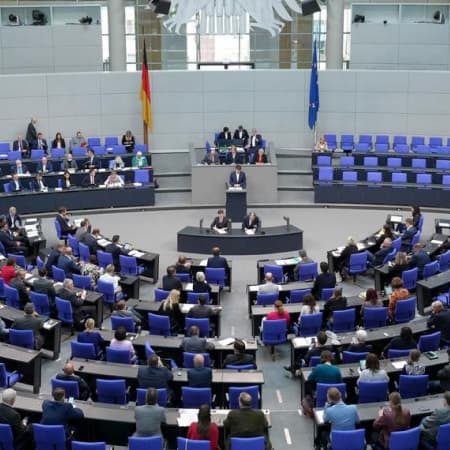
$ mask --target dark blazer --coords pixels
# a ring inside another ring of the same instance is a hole
[[[83,179],[81,185],[85,187],[93,186],[97,186],[101,183],[99,183],[97,175],[94,176],[94,184],[91,184],[91,178],[89,174],[87,174]]]
[[[262,144],[262,137],[260,134],[256,134],[255,137],[255,139],[253,139],[253,136],[249,136],[248,141],[248,146],[251,148],[257,148],[257,149],[261,148]]]
[[[58,293],[58,297],[62,299],[67,300],[71,302],[73,315],[76,321],[82,320],[84,316],[83,313],[83,308],[84,300],[74,291],[70,291],[66,288],[62,288]]]
[[[329,320],[332,316],[334,311],[346,309],[347,305],[347,298],[345,297],[341,297],[336,299],[332,299],[326,302],[324,307],[323,314],[324,320]]]
[[[31,143],[35,140],[37,140],[37,131],[35,126],[30,120],[30,124],[29,122],[26,133],[26,140],[30,143]]]
[[[91,158],[89,158],[84,162],[84,166],[85,168],[89,168],[94,167],[98,169],[100,168],[100,160],[98,157],[94,156],[91,160]]]
[[[417,267],[418,271],[418,279],[422,278],[424,266],[430,262],[430,258],[428,254],[425,250],[424,251],[423,249],[418,252],[414,252],[411,258],[410,263],[410,267],[412,268]]]
[[[58,143],[56,139],[55,138],[52,142],[52,148],[57,148]],[[65,140],[63,138],[61,141],[61,148],[66,148]]]
[[[60,255],[58,259],[57,266],[58,268],[63,269],[65,273],[67,278],[72,278],[73,274],[81,274],[81,270],[79,266],[69,257],[65,255]]]
[[[9,250],[17,251],[18,247],[17,245],[17,241],[14,240],[10,232],[0,230],[0,240],[8,253]]]
[[[15,443],[17,446],[17,441],[22,438],[22,435],[28,431],[28,427],[24,426],[22,422],[22,418],[19,412],[14,409],[13,407],[5,403],[0,403],[0,423],[5,424],[10,424],[12,432]]]
[[[98,247],[97,241],[93,235],[89,233],[85,233],[80,239],[80,242],[88,246],[90,251],[90,254],[96,254]]]
[[[245,189],[246,187],[246,175],[244,171],[241,171],[239,175],[239,182],[237,179],[236,172],[234,171],[230,173],[229,179],[229,183],[231,187],[237,184],[239,184],[239,186]]]
[[[384,260],[384,259],[388,254],[392,252],[393,248],[389,247],[381,247],[374,255],[374,260],[373,262],[374,266],[378,266],[383,264]]]
[[[48,145],[46,139],[41,139],[41,142],[42,150],[44,150],[46,153],[48,149]],[[32,141],[32,149],[39,149],[39,146],[38,139],[36,139]]]
[[[413,226],[411,227],[405,231],[401,238],[401,251],[403,252],[407,252],[407,253],[411,251],[411,243],[413,238],[417,231],[417,229]]]
[[[193,281],[193,292],[198,293],[210,293],[211,291],[211,287],[206,281],[204,282],[200,282],[195,279]]]
[[[336,278],[335,274],[330,272],[320,273],[316,278],[313,285],[312,291],[312,295],[314,295],[316,299],[320,299],[322,289],[327,288],[334,288],[336,285]]]
[[[237,152],[234,154],[230,151],[231,152],[227,152],[225,161],[227,165],[228,164],[242,164],[244,161],[244,154],[243,156],[242,152]]]
[[[347,349],[347,351],[357,353],[369,352],[370,354],[373,350],[373,346],[369,344],[363,344],[359,343],[361,344],[351,344]]]
[[[137,378],[139,387],[143,388],[147,388],[152,387],[156,389],[167,388],[173,378],[173,375],[170,370],[165,367],[159,367],[155,368],[147,366],[138,366],[138,374]]]
[[[228,228],[229,224],[229,219],[226,217],[223,218],[223,220],[219,220],[221,219],[217,216],[216,216],[210,226],[211,229],[215,228],[213,227],[220,228]]]
[[[233,136],[233,139],[241,139],[244,141],[244,145],[248,139],[249,135],[247,130],[245,129],[244,128],[241,132],[239,129],[236,129]]]
[[[28,150],[29,146],[27,141],[23,139],[21,142],[22,148],[24,150]],[[14,141],[13,142],[13,150],[15,151],[19,150],[19,142],[20,141],[16,140]]]
[[[68,426],[74,422],[82,420],[84,417],[82,410],[74,407],[71,403],[65,402],[59,402],[47,400],[44,400],[42,407],[42,415],[41,424],[48,425],[64,425],[67,433],[68,430]]]
[[[188,385],[191,387],[204,388],[211,387],[212,379],[212,372],[211,368],[207,367],[200,367],[198,368],[192,368],[188,370]]]
[[[35,342],[35,348],[39,350],[43,344],[43,338],[41,334],[40,335],[40,330],[42,326],[42,321],[39,319],[30,315],[26,315],[23,317],[17,318],[14,322],[12,328],[19,330],[32,330],[34,334]]]
[[[214,311],[213,310],[210,306],[206,305],[201,305],[199,304],[192,307],[187,314],[187,317],[196,318],[208,318],[214,315]]]
[[[228,264],[227,259],[221,256],[214,256],[207,259],[207,267],[214,268],[223,268],[227,269],[228,268]]]
[[[45,266],[49,274],[52,275],[52,266],[55,265],[55,267],[61,254],[56,248],[54,249],[53,249],[49,255],[45,264]]]
[[[342,251],[340,255],[340,259],[342,262],[342,264],[348,266],[349,264],[350,256],[355,253],[358,253],[358,249],[356,245],[348,244]]]
[[[231,140],[232,138],[232,133],[230,131],[226,132],[223,131],[219,133],[218,138],[219,142],[221,140]]]
[[[53,172],[53,166],[51,162],[52,161],[47,161],[46,167],[46,171],[49,172]],[[41,161],[40,161],[37,166],[37,172],[43,172],[43,166]]]
[[[228,365],[246,365],[253,364],[256,369],[256,365],[255,360],[253,355],[245,353],[239,354],[232,353],[232,354],[227,355],[223,362],[223,366],[224,368]]]
[[[162,289],[165,290],[169,291],[173,289],[182,290],[182,283],[180,279],[176,276],[164,275],[162,281]]]
[[[79,386],[80,396],[80,400],[86,400],[89,398],[90,394],[90,389],[88,385],[84,379],[76,375],[68,375],[64,373],[60,373],[56,375],[56,379],[62,380],[65,381],[75,381],[77,382]]]
[[[105,247],[104,251],[112,254],[113,262],[114,266],[119,269],[120,264],[120,260],[119,256],[123,254],[122,250],[119,246],[114,243],[110,243]]]
[[[50,303],[54,303],[56,295],[56,294],[53,283],[51,280],[41,277],[39,277],[34,281],[33,286],[33,290],[38,293],[46,294],[48,297],[50,301]]]
[[[247,229],[255,229],[256,232],[258,232],[260,227],[260,221],[258,217],[256,216],[254,221],[250,223],[250,217],[248,216],[246,216],[243,221],[242,226],[242,230]]]
[[[162,301],[158,311],[159,315],[164,315],[169,317],[170,322],[172,331],[179,333],[184,333],[184,316],[182,312],[178,303],[174,303],[172,306],[172,309],[168,309],[166,310],[162,308],[164,308],[164,304]]]
[[[14,219],[11,217],[9,213],[6,216],[6,220],[8,224],[9,228],[9,229],[14,230],[18,228],[22,227],[22,220],[21,218],[17,213],[14,217]]]
[[[10,287],[17,289],[19,295],[19,299],[21,307],[21,309],[23,309],[26,303],[30,301],[29,295],[25,285],[24,281],[20,279],[16,276],[17,277],[12,278],[10,282]]]
[[[446,309],[436,314],[431,314],[427,321],[427,325],[441,331],[441,340],[450,341],[450,310]]]
[[[70,234],[73,230],[69,223],[59,214],[55,217],[58,222],[60,226],[62,235],[63,234]]]
[[[39,192],[41,192],[43,190],[40,184],[36,179],[34,180],[33,181],[33,190]],[[42,180],[42,184],[44,188],[48,188],[48,187],[43,179]]]
[[[11,192],[16,192],[23,191],[24,189],[24,187],[20,180],[17,181],[17,185],[16,182],[13,180],[11,180],[10,183],[9,182]]]

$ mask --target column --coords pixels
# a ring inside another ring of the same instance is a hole
[[[108,17],[109,39],[110,71],[126,71],[126,54],[125,31],[125,6],[123,0],[108,0]]]
[[[334,0],[327,2],[327,28],[326,49],[327,69],[342,69],[343,65],[343,34],[344,12],[344,0]]]

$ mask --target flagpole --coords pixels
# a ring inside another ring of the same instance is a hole
[[[143,131],[144,143],[147,149],[147,151],[149,151],[149,147],[148,130],[148,126],[144,119],[143,121]],[[144,27],[142,27],[143,42],[144,42],[143,48],[145,48],[145,42]],[[144,64],[144,61],[142,61],[142,64]],[[147,69],[148,71],[148,66]]]

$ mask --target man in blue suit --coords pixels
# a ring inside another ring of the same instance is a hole
[[[423,275],[424,266],[430,262],[430,257],[426,251],[425,251],[420,243],[414,244],[413,253],[410,259],[410,267],[412,268],[417,267],[418,271],[418,278],[421,279]]]
[[[228,268],[228,264],[226,258],[220,256],[220,248],[215,246],[212,250],[212,257],[208,258],[207,263],[207,267],[214,268],[223,268],[227,269]]]
[[[48,161],[48,158],[44,156],[38,164],[37,167],[37,172],[41,172],[43,174],[53,172],[53,168],[52,163]]]
[[[411,252],[411,246],[412,240],[417,231],[417,230],[413,225],[413,219],[408,217],[405,221],[406,225],[406,230],[403,234],[401,238],[401,251],[407,253]]]
[[[65,274],[67,278],[72,278],[74,273],[77,274],[81,274],[81,269],[77,263],[72,259],[72,251],[71,247],[64,247],[61,254],[58,259],[57,263],[57,267],[64,270]]]
[[[188,369],[188,383],[189,387],[202,388],[206,388],[211,387],[212,379],[212,371],[210,367],[204,367],[204,356],[201,354],[196,354],[193,359],[194,368]]]
[[[49,400],[44,400],[42,407],[43,412],[42,415],[41,424],[46,425],[64,425],[67,435],[71,431],[70,426],[79,422],[85,417],[82,410],[73,406],[71,403],[65,401],[65,390],[62,388],[56,388],[53,392],[53,401]]]
[[[241,169],[241,167],[238,163],[235,167],[235,171],[233,171],[230,175],[229,179],[229,183],[231,187],[240,187],[244,189],[246,188],[246,174]]]
[[[13,174],[12,179],[9,184],[11,193],[12,192],[19,192],[24,190],[24,187],[20,181],[19,177],[17,174]]]

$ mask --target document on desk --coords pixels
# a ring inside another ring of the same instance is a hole
[[[216,342],[221,346],[228,346],[234,343],[235,339],[233,338],[227,338],[217,341]],[[213,342],[215,341],[210,341]]]
[[[294,348],[298,348],[303,347],[310,346],[312,342],[312,338],[308,337],[309,338],[301,337],[297,337],[292,340],[292,345],[293,343]]]
[[[245,229],[245,234],[250,235],[254,235],[256,230],[254,229]]]
[[[219,234],[227,234],[228,230],[225,228],[214,228],[214,231]]]
[[[443,241],[439,240],[431,240],[431,242],[430,240],[431,244],[442,245]]]
[[[145,253],[143,252],[141,252],[137,250],[133,250],[128,253],[131,257],[132,256],[139,258],[143,256],[144,256]]]
[[[204,259],[200,261],[199,266],[206,267],[207,263],[207,259]]]
[[[332,255],[336,257],[339,257],[341,253],[344,249],[346,247],[337,247],[336,250],[332,251]]]
[[[393,367],[399,370],[404,369],[402,368],[406,365],[407,361],[401,360],[403,361],[393,361],[392,363]]]
[[[107,246],[109,244],[111,244],[109,243],[111,242],[106,239],[103,238],[98,240],[98,244],[103,247]]]
[[[361,242],[358,242],[357,245],[358,250],[362,250],[366,248],[367,246],[367,245]]]
[[[177,419],[178,426],[183,427],[188,427],[190,426],[192,422],[197,422],[197,410],[193,409],[179,409],[179,416]]]
[[[300,261],[301,263],[301,258],[297,257],[293,257],[295,258],[291,258],[285,259],[275,260],[276,265],[281,265],[279,266],[298,264]]]
[[[187,314],[191,309],[191,308],[195,306],[194,304],[180,304],[181,308],[181,312],[184,314]]]

